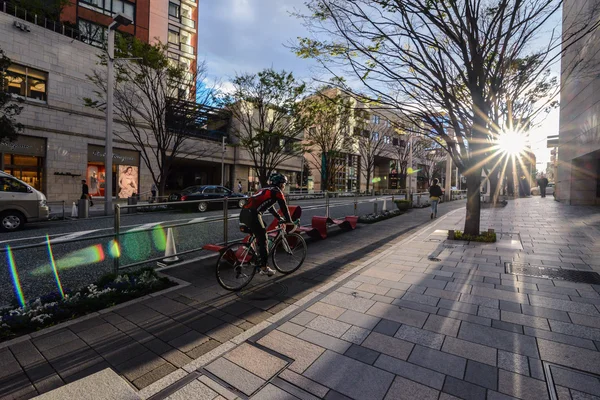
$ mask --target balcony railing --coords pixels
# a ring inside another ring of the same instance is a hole
[[[181,23],[186,26],[191,28],[195,29],[195,21],[192,19],[188,18],[184,16],[181,16]]]
[[[180,50],[184,52],[185,53],[193,55],[195,54],[194,47],[187,44],[181,43],[180,44]]]

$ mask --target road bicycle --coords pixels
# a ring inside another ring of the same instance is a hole
[[[247,242],[231,244],[221,251],[216,266],[216,274],[219,284],[225,289],[232,291],[238,291],[248,285],[260,267],[258,260],[258,251],[255,237],[252,233]],[[277,228],[267,232],[268,238],[268,256],[271,256],[275,269],[283,274],[289,274],[299,269],[305,259],[307,251],[307,245],[302,236],[295,232],[300,222],[296,221],[293,229],[288,233],[285,224],[279,224]],[[246,233],[250,233],[245,226],[240,226],[241,230]]]

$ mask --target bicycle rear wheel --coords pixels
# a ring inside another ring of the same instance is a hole
[[[283,238],[279,240],[277,240],[272,249],[272,258],[274,266],[278,271],[284,274],[288,274],[297,270],[304,262],[307,252],[307,246],[305,241],[302,236],[296,233],[292,233],[288,234],[285,234]]]
[[[228,246],[221,253],[217,261],[216,270],[217,281],[224,289],[232,291],[238,291],[245,287],[252,279],[256,271],[255,265],[251,262],[255,260],[255,252],[249,244],[245,243],[236,243]]]

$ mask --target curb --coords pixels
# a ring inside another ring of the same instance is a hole
[[[392,253],[395,249],[391,248],[384,251],[324,285],[274,315],[235,337],[222,344],[218,347],[185,365],[181,368],[175,371],[150,385],[138,392],[141,398],[145,400],[157,395],[179,381],[186,378],[187,374],[190,374],[231,350],[251,338],[259,335],[263,332],[269,330],[290,314],[298,311],[316,301],[317,297],[324,295],[364,269],[384,257]],[[408,237],[397,242],[394,241],[390,242],[394,247],[403,244],[411,242],[422,233],[427,230],[433,228],[450,216],[460,211],[465,211],[461,208],[450,211],[434,221],[426,223],[425,226],[417,230]],[[186,375],[182,377],[182,371],[187,371]]]

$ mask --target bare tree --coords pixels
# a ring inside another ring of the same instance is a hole
[[[408,114],[417,124],[425,123],[433,128],[427,135],[440,138],[444,147],[467,180],[468,195],[465,225],[465,233],[476,235],[480,234],[480,186],[483,167],[494,154],[490,154],[490,142],[497,140],[491,115],[496,96],[502,92],[505,78],[515,60],[526,57],[535,36],[551,17],[560,10],[563,1],[517,0],[410,0],[313,0],[308,3],[309,15],[302,15],[314,35],[310,38],[301,38],[296,48],[298,56],[318,59],[324,68],[337,77],[337,84],[344,90],[353,92],[352,88],[340,75],[347,74],[369,91],[369,96],[393,108],[412,111]],[[560,53],[598,26],[593,12],[585,12],[577,22],[578,26],[561,37],[551,35],[544,53],[544,62],[536,68],[543,69],[560,57]]]
[[[306,134],[307,150],[310,164],[321,173],[321,190],[336,190],[335,180],[338,174],[346,167],[345,158],[352,148],[352,123],[354,103],[353,99],[342,95],[335,90],[321,90],[304,101],[304,111],[310,118],[310,126]]]
[[[247,150],[253,163],[261,185],[266,186],[269,177],[282,163],[289,159],[303,154],[304,148],[301,136],[307,125],[308,118],[306,114],[302,112],[302,100],[306,93],[306,84],[296,80],[291,73],[284,71],[278,72],[270,68],[255,74],[243,74],[236,76],[233,82],[234,90],[226,99],[227,108],[232,112],[234,120],[234,133],[238,139],[241,147]]]
[[[119,38],[115,46],[116,57],[136,60],[116,63],[116,83],[114,93],[115,116],[126,130],[115,132],[115,136],[129,144],[140,152],[142,158],[159,190],[160,195],[164,194],[167,179],[176,158],[198,157],[215,152],[217,145],[206,141],[194,139],[190,136],[209,137],[209,125],[222,123],[226,117],[209,106],[215,102],[215,91],[207,85],[207,71],[204,62],[192,70],[189,66],[173,62],[167,56],[167,47],[160,43],[151,45],[134,38]],[[95,70],[88,78],[97,88],[95,92],[97,99],[84,98],[85,105],[103,111],[105,107],[106,85],[104,70]],[[106,54],[101,54],[98,65],[106,65]],[[196,88],[202,88],[197,95]]]
[[[366,182],[366,192],[369,193],[370,185],[371,181],[374,176],[374,170],[376,162],[376,158],[387,153],[395,133],[389,121],[385,119],[381,119],[379,115],[371,116],[367,109],[360,109],[355,111],[355,125],[353,133],[361,160],[361,172],[365,178]]]

